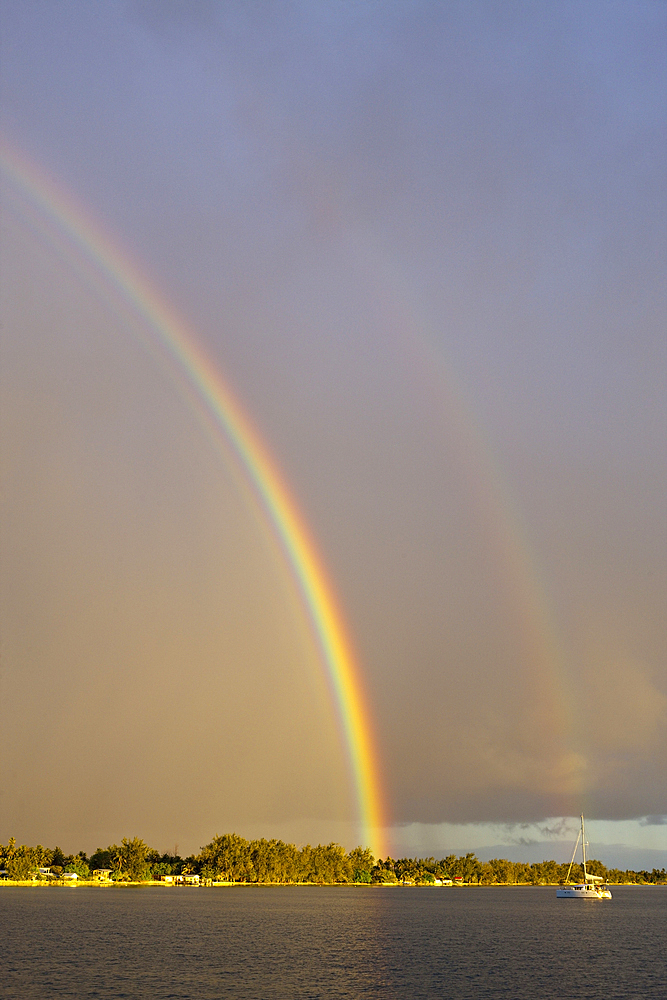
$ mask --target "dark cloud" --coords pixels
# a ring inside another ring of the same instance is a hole
[[[392,822],[511,823],[518,846],[536,835],[520,825],[581,812],[607,819],[667,815],[666,533],[665,350],[664,6],[647,3],[534,6],[500,3],[209,4],[141,2],[116,5],[3,1],[0,93],[3,126],[13,140],[79,199],[186,317],[244,402],[306,514],[344,608],[368,690]],[[354,814],[343,752],[310,635],[266,533],[251,513],[223,455],[215,451],[160,370],[77,275],[76,254],[47,244],[7,188],[3,234],[3,453],[5,465],[2,709],[11,769],[1,811],[10,827],[91,829],[95,811],[140,829],[194,823],[204,838],[222,827],[341,830]],[[64,807],[54,794],[25,798],[48,764],[78,789]],[[90,806],[89,775],[123,774],[117,791]],[[39,693],[26,722],[14,713],[28,679]],[[548,823],[537,836],[556,840],[565,831]]]

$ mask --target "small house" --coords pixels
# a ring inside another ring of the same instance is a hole
[[[161,875],[161,881],[170,885],[200,885],[200,876],[192,874],[181,874],[179,875]]]

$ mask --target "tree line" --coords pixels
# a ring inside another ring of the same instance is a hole
[[[121,843],[98,849],[89,857],[82,851],[75,855],[65,855],[60,848],[17,846],[13,837],[6,846],[0,844],[0,867],[12,881],[75,874],[82,879],[89,879],[96,870],[107,870],[113,881],[146,882],[160,880],[163,876],[195,874],[208,881],[336,884],[341,883],[370,882],[374,859],[370,849],[358,847],[348,853],[338,844],[299,847],[279,840],[247,840],[235,834],[217,836],[196,855],[183,858],[176,854],[163,854],[151,848],[141,838],[123,838]]]
[[[56,878],[73,873],[83,880],[90,879],[94,870],[105,869],[113,881],[150,882],[168,875],[198,875],[204,881],[293,884],[297,883],[338,884],[354,883],[427,885],[450,879],[478,885],[503,884],[558,885],[566,881],[569,865],[550,861],[527,863],[498,859],[482,862],[471,852],[461,856],[451,855],[442,859],[428,858],[375,859],[368,848],[358,847],[348,853],[338,844],[299,847],[279,840],[248,840],[236,834],[216,835],[198,854],[183,858],[176,854],[162,854],[137,838],[123,838],[121,843],[98,849],[89,857],[83,851],[68,856],[59,848],[18,846],[12,837],[6,845],[0,844],[0,868],[8,879],[23,881],[35,878]],[[608,869],[599,860],[589,860],[587,871],[612,883],[667,884],[667,873],[664,868],[647,871]],[[583,880],[582,865],[572,865],[571,881]]]
[[[494,859],[484,862],[480,861],[473,852],[458,856],[453,854],[438,860],[432,857],[424,859],[379,860],[373,870],[374,876],[379,881],[390,881],[392,873],[397,881],[424,884],[433,883],[437,880],[460,880],[468,884],[486,885],[497,884],[517,884],[544,885],[563,884],[568,880],[569,863],[560,863],[550,860],[535,863],[513,862],[506,859]],[[667,882],[667,870],[654,868],[651,872],[607,868],[601,861],[587,860],[587,872],[611,883],[656,884]],[[583,881],[584,874],[582,864],[573,864],[570,874],[570,882]]]

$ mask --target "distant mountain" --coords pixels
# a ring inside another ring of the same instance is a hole
[[[608,844],[591,842],[587,850],[588,857],[598,859],[608,868],[630,869],[634,871],[667,868],[667,850],[639,848],[621,844]],[[494,858],[503,858],[515,862],[540,862],[546,860],[554,860],[560,863],[570,861],[573,847],[572,841],[546,841],[515,845],[497,845],[479,848],[473,851],[482,862]],[[465,854],[467,850],[463,849],[447,853]],[[580,861],[581,854],[579,848],[577,857]]]

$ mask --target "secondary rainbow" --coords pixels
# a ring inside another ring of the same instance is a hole
[[[209,420],[223,435],[282,551],[308,617],[339,717],[354,787],[362,836],[377,857],[386,854],[382,831],[386,825],[373,731],[361,676],[335,594],[310,531],[278,467],[246,413],[192,331],[160,294],[145,280],[115,244],[82,210],[80,206],[23,155],[4,144],[0,145],[0,167],[7,179],[73,244],[96,274],[98,288],[101,277],[139,318],[170,361],[174,375],[188,378],[190,401],[204,405]]]

